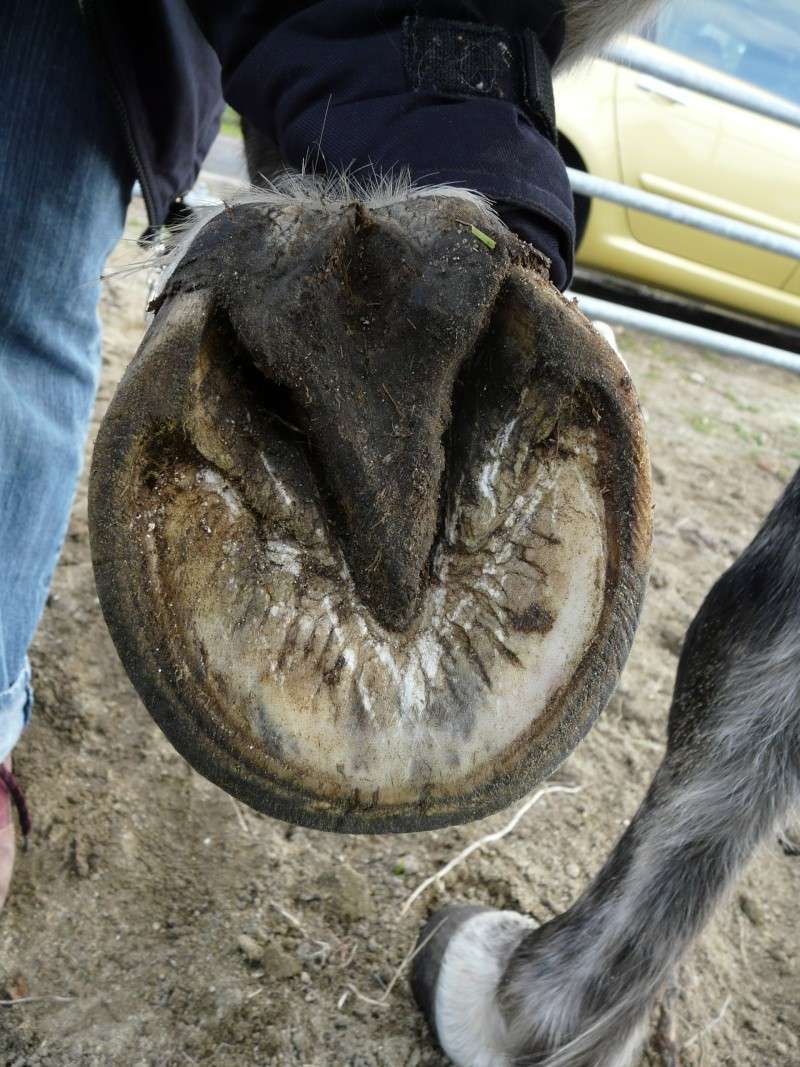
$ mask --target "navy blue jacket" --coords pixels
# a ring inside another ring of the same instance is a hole
[[[448,182],[479,190],[494,200],[507,224],[552,259],[552,280],[563,288],[571,276],[574,240],[573,204],[566,173],[555,146],[549,69],[564,42],[562,0],[164,0],[80,0],[85,20],[98,45],[145,198],[151,226],[162,223],[175,196],[190,189],[217,131],[224,99],[272,139],[289,165],[326,166],[362,174],[373,165],[380,172],[407,170],[413,179],[428,184]]]

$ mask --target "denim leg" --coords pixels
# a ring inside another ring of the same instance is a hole
[[[14,744],[30,710],[30,689],[26,653],[40,616],[63,537],[82,459],[85,436],[98,378],[100,337],[97,310],[99,279],[107,257],[122,232],[134,177],[108,84],[81,21],[76,0],[4,0],[0,7],[0,390],[0,760]]]

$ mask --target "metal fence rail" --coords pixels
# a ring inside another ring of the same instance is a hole
[[[568,167],[568,173],[573,192],[590,197],[595,197],[606,200],[634,209],[785,256],[800,260],[800,240],[785,236],[708,211],[696,208],[671,199],[642,191]]]
[[[673,200],[569,168],[568,173],[573,192],[580,195],[602,199],[794,259],[800,261],[800,240],[747,224]],[[800,129],[800,107],[751,86],[734,84],[712,71],[699,71],[667,56],[657,56],[631,39],[611,45],[604,54],[605,58],[677,86],[703,94]],[[800,373],[800,356],[780,349],[604,300],[572,293],[586,315],[614,324],[631,328]]]
[[[614,43],[605,50],[604,58],[680,87],[708,96],[775,120],[800,128],[800,106],[752,86],[732,83],[729,79],[712,70],[698,70],[668,56],[657,55],[632,39]]]
[[[711,350],[782,368],[800,374],[800,356],[775,347],[733,336],[593,297],[568,292],[568,295],[576,299],[579,307],[589,318],[650,333],[671,340],[699,346]]]

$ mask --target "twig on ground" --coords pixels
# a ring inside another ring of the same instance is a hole
[[[728,995],[725,999],[717,1015],[707,1023],[704,1027],[689,1038],[684,1044],[684,1048],[687,1048],[694,1044],[705,1036],[722,1022],[725,1015],[733,1000],[732,996]]]
[[[270,906],[288,922],[306,937],[309,937],[308,933],[300,921],[293,915],[274,901],[270,901]]]
[[[675,1016],[673,1010],[673,1005],[677,995],[677,988],[674,977],[664,995],[659,1006],[659,1017],[651,1040],[654,1051],[659,1055],[662,1067],[681,1067],[680,1046],[676,1037]]]
[[[469,845],[439,870],[422,882],[411,894],[400,909],[399,918],[403,918],[417,899],[432,885],[450,872],[474,852],[486,845],[497,842],[512,832],[526,813],[541,799],[546,795],[559,792],[573,794],[581,792],[581,786],[548,785],[536,791],[518,810],[506,826],[477,840]]]
[[[343,954],[346,948],[348,950],[342,958],[338,966],[341,969],[348,967],[356,955],[358,945],[354,942],[351,946],[341,945],[340,950]]]
[[[231,802],[237,817],[240,827],[247,836],[251,836],[251,829],[246,820],[244,814],[241,810],[238,801],[229,794],[226,794]]]
[[[12,999],[4,999],[0,1000],[0,1006],[14,1007],[31,1003],[43,1002],[58,1003],[65,1003],[74,1001],[76,998],[72,996],[52,995],[41,995],[39,996],[29,996]]]
[[[740,953],[741,951],[742,960],[746,970],[750,969],[749,959],[745,939],[745,921],[741,913],[738,916]]]

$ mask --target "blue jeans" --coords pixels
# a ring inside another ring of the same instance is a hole
[[[39,620],[68,520],[99,372],[100,333],[97,312],[101,273],[108,255],[122,233],[134,177],[109,85],[79,16],[77,0],[4,0],[0,6],[0,761],[13,747],[30,715],[31,691],[27,650]]]

